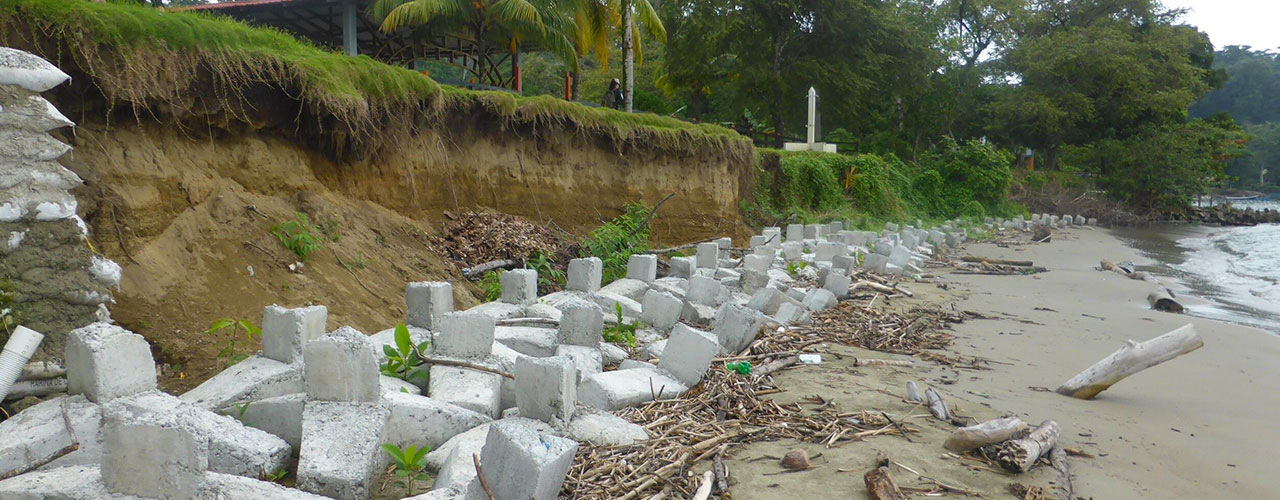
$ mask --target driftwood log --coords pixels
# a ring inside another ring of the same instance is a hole
[[[1048,455],[1056,445],[1060,431],[1058,424],[1051,420],[1046,420],[1024,438],[1006,441],[998,448],[996,460],[1007,471],[1018,473],[1027,471],[1038,461],[1040,457]]]
[[[896,285],[892,286],[885,285],[866,280],[860,280],[851,286],[851,290],[867,289],[891,295],[894,294],[900,294],[912,297],[913,293],[907,290],[901,288]]]
[[[943,446],[950,451],[965,452],[985,446],[1004,442],[1027,430],[1028,426],[1017,417],[1011,416],[988,421],[975,425],[960,428],[956,430],[948,437]]]
[[[463,275],[469,278],[483,275],[484,273],[498,269],[508,269],[522,266],[525,263],[521,260],[509,259],[500,259],[479,264],[469,268],[465,268],[461,271]]]
[[[933,415],[940,420],[946,421],[950,421],[950,414],[945,400],[936,392],[932,388],[926,390],[926,395],[930,411]]]
[[[700,485],[691,498],[691,500],[707,500],[711,493],[714,480],[714,475],[712,471],[706,471],[703,475]]]
[[[982,257],[967,255],[961,258],[965,262],[976,263],[980,263],[984,262],[994,264],[1029,267],[1033,266],[1033,261],[1025,261],[1001,259]]]
[[[1183,313],[1186,309],[1178,302],[1177,302],[1167,290],[1157,290],[1148,294],[1147,299],[1150,305],[1153,310],[1177,313]]]
[[[1193,324],[1188,324],[1148,341],[1139,343],[1132,340],[1115,352],[1069,380],[1057,388],[1056,392],[1081,399],[1091,399],[1101,392],[1123,379],[1146,369],[1195,350],[1204,345]]]
[[[924,402],[925,400],[921,394],[917,385],[914,381],[909,381],[906,383],[907,397],[908,401],[915,402]]]
[[[868,493],[873,500],[906,500],[907,498],[901,491],[890,473],[888,455],[883,451],[878,451],[875,467],[864,475],[864,480]]]

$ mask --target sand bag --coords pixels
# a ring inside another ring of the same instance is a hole
[[[52,64],[42,58],[23,51],[6,47],[0,47],[0,84],[16,85],[33,92],[44,92],[68,80],[69,76]]]
[[[14,87],[0,88],[0,128],[16,128],[40,132],[44,132],[62,127],[75,125],[60,112],[48,101],[38,95],[32,94],[25,90]]]
[[[59,141],[45,133],[19,129],[0,129],[0,163],[43,161],[55,160],[70,150],[70,146]]]

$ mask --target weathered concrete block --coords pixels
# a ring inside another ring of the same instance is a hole
[[[604,363],[603,354],[600,348],[592,346],[564,345],[559,345],[556,350],[555,356],[560,357],[567,357],[572,361],[576,369],[577,375],[574,380],[580,381],[585,377],[602,372]]]
[[[243,407],[231,406],[219,409],[218,413],[236,418],[243,424],[266,432],[282,439],[295,451],[301,449],[303,409],[308,397],[305,393],[300,393],[255,400]],[[244,412],[239,414],[242,407]]]
[[[720,292],[721,284],[716,280],[711,278],[700,276],[695,276],[689,279],[689,288],[685,298],[689,302],[695,304],[713,306],[717,304],[716,299]]]
[[[209,467],[209,442],[181,428],[153,421],[142,421],[108,408],[104,413],[102,433],[104,452],[100,473],[107,490],[115,493],[168,500],[183,500],[193,498],[202,485],[206,471]]]
[[[616,280],[601,288],[599,292],[617,294],[638,302],[642,300],[645,292],[650,288],[649,283],[636,279],[626,278],[622,278]]]
[[[784,260],[790,262],[794,262],[802,259],[804,247],[802,243],[798,241],[793,242],[789,241],[783,244],[782,249]]]
[[[202,408],[215,410],[246,402],[303,392],[305,388],[303,381],[303,367],[301,363],[286,364],[259,354],[255,354],[225,369],[191,390],[181,395],[182,399]]]
[[[885,267],[888,263],[888,257],[878,253],[872,253],[865,256],[862,264],[862,268],[881,273],[885,273]]]
[[[410,282],[406,288],[406,325],[426,329],[433,329],[437,320],[444,315],[453,311],[454,298],[452,284],[448,282]]]
[[[116,398],[155,389],[157,381],[154,362],[149,346],[143,337],[116,326],[105,323],[95,323],[69,332],[66,343],[65,360],[67,368],[68,390],[69,394],[84,394],[89,400],[99,403],[104,403]]]
[[[669,260],[670,272],[670,276],[678,278],[686,279],[693,275],[696,264],[695,258],[691,257],[673,257]]]
[[[495,301],[480,304],[466,310],[465,312],[484,315],[496,320],[508,319],[525,316],[526,305],[512,304],[500,301]]]
[[[810,312],[805,308],[793,302],[787,302],[780,305],[774,317],[775,321],[783,325],[800,324],[807,324],[811,322]]]
[[[816,289],[811,291],[807,294],[802,302],[803,306],[812,311],[820,311],[836,306],[838,301],[834,294],[828,290],[824,289]]]
[[[275,305],[264,307],[262,326],[262,351],[264,356],[285,363],[293,363],[301,358],[303,347],[307,343],[324,335],[326,331],[327,317],[327,308],[323,306],[313,306],[297,308],[286,308]]]
[[[416,395],[422,395],[422,388],[412,382],[407,381],[397,377],[383,375],[379,375],[379,391],[384,396],[389,393],[406,393]]]
[[[658,368],[669,372],[684,385],[692,386],[698,383],[705,374],[710,365],[711,361],[721,349],[715,335],[680,324],[673,329],[659,362]]]
[[[465,408],[426,397],[400,393],[384,395],[383,404],[389,411],[387,423],[382,432],[382,443],[390,443],[403,448],[412,445],[436,448],[455,436],[473,428],[491,421],[490,417]]]
[[[633,369],[604,372],[585,378],[579,388],[579,399],[584,405],[608,411],[613,411],[655,400],[674,397],[688,389],[672,375],[663,369]]]
[[[850,292],[850,288],[852,281],[852,277],[836,272],[828,272],[822,288],[829,291],[838,298],[847,298]]]
[[[783,243],[783,235],[781,229],[777,227],[765,227],[762,231],[766,241],[765,245],[775,249],[781,248],[781,244]]]
[[[842,254],[845,251],[844,244],[836,242],[822,242],[817,245],[814,258],[817,262],[831,262],[835,256]]]
[[[644,427],[630,422],[613,414],[589,408],[584,408],[577,411],[565,430],[567,437],[579,441],[583,441],[600,446],[612,446],[629,445],[649,440],[649,436]]]
[[[667,332],[679,321],[682,308],[682,303],[680,299],[668,293],[650,289],[645,295],[642,310],[641,321],[660,331]]]
[[[744,306],[730,303],[721,307],[717,314],[713,336],[717,340],[721,352],[733,355],[747,348],[756,338],[760,323],[763,319],[763,315],[760,311]]]
[[[799,242],[805,238],[804,231],[805,228],[803,224],[788,224],[786,227],[785,242]]]
[[[785,297],[785,294],[774,288],[765,287],[756,291],[748,302],[746,307],[767,314],[774,314],[781,302],[781,297]]]
[[[596,257],[570,259],[567,271],[567,289],[571,291],[592,292],[600,289],[602,278],[602,260]]]
[[[718,262],[719,246],[714,242],[704,242],[697,245],[696,263],[698,268],[714,269],[718,267]]]
[[[379,375],[380,371],[372,345],[361,332],[349,327],[342,327],[330,334],[308,343],[304,349],[304,379],[310,400],[323,401],[343,401],[376,402],[380,397]]]
[[[362,500],[369,497],[375,485],[384,453],[380,448],[382,431],[389,417],[389,410],[378,404],[312,401],[305,403],[303,418],[302,445],[297,470],[297,489],[332,498],[346,500]]]
[[[439,365],[433,365],[430,369],[430,376],[428,394],[431,398],[462,407],[492,418],[497,418],[501,410],[501,398],[502,376],[486,372]]]
[[[753,235],[749,240],[748,248],[753,249],[764,245],[766,240],[766,236],[760,235]]]
[[[681,311],[681,320],[694,326],[705,327],[710,327],[716,312],[716,307],[710,305],[696,304],[689,302],[684,302]]]
[[[427,468],[437,472],[434,488],[458,487],[466,489],[476,477],[472,454],[480,454],[487,437],[489,429],[494,423],[486,423],[455,436],[430,452],[427,457]],[[516,416],[502,419],[508,425],[519,425],[541,433],[555,433],[549,424],[536,420]]]
[[[572,416],[577,403],[577,370],[571,358],[557,356],[548,358],[522,358],[516,362],[514,371],[517,387],[517,405],[520,409],[521,416],[549,422],[568,422]]]
[[[642,312],[642,305],[637,301],[618,294],[602,290],[588,297],[603,309],[606,317],[612,320],[616,318],[616,311],[620,307],[625,318],[636,318],[640,316]]]
[[[567,305],[563,308],[559,327],[558,340],[559,344],[565,344],[585,346],[595,346],[602,341],[603,319],[603,308],[594,303],[585,301],[576,301]]]
[[[432,346],[433,352],[438,355],[474,359],[482,358],[490,354],[495,337],[495,320],[490,316],[469,312],[448,313],[439,319],[439,332]]]
[[[52,462],[47,466],[54,467],[88,463],[101,463],[101,447],[98,440],[101,417],[100,406],[79,395],[56,398],[36,404],[0,423],[0,476],[7,475],[37,460],[54,455],[58,451],[72,443],[72,437],[67,431],[62,417],[65,406],[68,419],[81,443],[81,448]]]
[[[751,270],[762,273],[767,272],[774,260],[763,255],[749,254],[743,257],[743,268],[747,270]]]
[[[657,256],[653,254],[635,254],[630,257],[628,261],[627,272],[627,278],[649,283],[656,279],[657,265]]]
[[[739,286],[744,294],[752,294],[759,290],[768,286],[771,280],[770,276],[765,272],[760,272],[748,269],[743,271],[739,279]]]
[[[556,500],[578,446],[578,442],[552,435],[538,433],[522,426],[499,421],[491,424],[481,455],[487,483],[496,498],[509,499]]]
[[[519,326],[507,327],[495,327],[494,340],[524,355],[538,357],[552,356],[558,343],[559,331],[554,328],[528,327]]]
[[[537,271],[530,269],[514,269],[502,273],[500,277],[501,293],[501,301],[506,303],[520,305],[528,305],[537,301]]]
[[[851,270],[857,266],[857,256],[856,255],[838,255],[833,258],[831,269],[836,270],[840,270],[844,275],[849,275]]]

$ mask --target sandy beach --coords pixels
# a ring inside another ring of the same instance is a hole
[[[1050,418],[1062,425],[1062,445],[1094,455],[1069,459],[1075,497],[1099,499],[1276,498],[1273,464],[1280,462],[1280,403],[1280,337],[1257,329],[1150,310],[1144,297],[1158,285],[1096,270],[1101,259],[1141,262],[1143,258],[1105,230],[1084,228],[1056,232],[1051,243],[1003,246],[970,242],[962,252],[989,257],[1032,261],[1050,271],[1029,276],[958,275],[942,269],[928,282],[906,284],[917,296],[883,306],[904,309],[928,303],[978,313],[998,319],[973,319],[954,325],[955,353],[986,358],[988,370],[958,370],[919,361],[911,368],[853,367],[849,356],[908,359],[839,345],[824,345],[826,364],[797,368],[777,375],[780,403],[820,394],[844,411],[882,410],[915,428],[909,443],[900,437],[880,436],[836,447],[788,442],[756,443],[735,453],[729,465],[736,479],[734,498],[864,498],[863,473],[870,468],[876,450],[886,450],[897,464],[892,472],[904,488],[935,489],[937,482],[983,494],[986,498],[1013,498],[1007,491],[1011,483],[1043,486],[1051,491],[1059,475],[1047,466],[1019,476],[993,470],[978,461],[952,456],[940,445],[953,427],[928,416],[928,410],[905,402],[903,384],[911,379],[935,388],[961,413],[981,420],[1011,414],[1033,425]],[[1190,322],[1195,325],[1206,346],[1124,380],[1090,401],[1069,398],[1050,391],[1123,345],[1126,340],[1145,341]],[[805,448],[820,468],[785,475],[771,458],[795,448]]]

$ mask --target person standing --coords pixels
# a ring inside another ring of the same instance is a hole
[[[624,108],[625,103],[625,98],[622,92],[620,83],[618,79],[612,79],[607,90],[603,98],[602,104],[606,107],[619,110]]]

